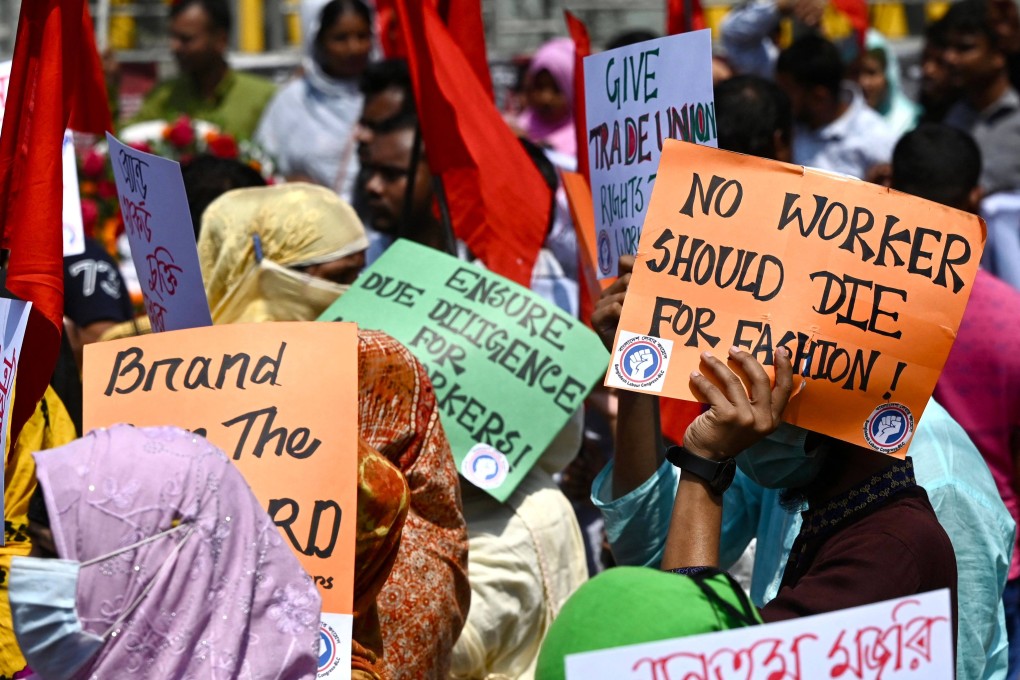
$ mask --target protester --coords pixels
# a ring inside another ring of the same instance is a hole
[[[214,201],[206,211],[198,244],[199,259],[214,323],[302,320],[314,320],[347,289],[364,266],[364,252],[369,244],[359,221],[350,207],[325,188],[297,183],[270,187],[234,190]]]
[[[64,306],[65,328],[79,371],[82,365],[82,353],[84,345],[97,341],[109,328],[133,318],[134,314],[130,297],[115,261],[97,240],[85,238],[85,251],[80,255],[64,256]]]
[[[518,119],[518,125],[528,139],[570,157],[577,156],[577,144],[574,120],[574,42],[567,38],[557,38],[546,43],[535,53],[525,74],[524,88],[526,107]]]
[[[157,85],[146,97],[133,122],[156,120],[176,120],[181,114],[211,123],[239,140],[250,139],[254,133],[263,110],[275,93],[275,86],[267,80],[232,69],[225,60],[232,23],[230,8],[226,0],[181,0],[170,7],[170,48],[181,75]]]
[[[1020,156],[1015,152],[1020,146],[1020,97],[1009,81],[1006,56],[998,46],[998,38],[989,17],[988,0],[963,0],[950,7],[945,16],[948,43],[944,55],[952,86],[961,89],[962,99],[948,111],[944,122],[967,132],[975,139],[981,151],[983,162],[981,186],[986,195],[1004,191],[1020,191]]]
[[[284,86],[267,106],[254,139],[276,160],[278,172],[288,178],[297,177],[335,190],[346,201],[352,201],[358,168],[355,128],[363,107],[363,98],[359,89],[359,80],[367,66],[372,44],[372,17],[368,6],[360,0],[333,0],[322,8],[317,24],[306,36],[302,76]]]
[[[260,173],[252,167],[234,159],[221,158],[210,154],[203,154],[182,165],[182,174],[192,220],[196,241],[200,233],[202,217],[206,209],[216,198],[233,189],[266,186],[266,181]]]
[[[402,237],[451,254],[455,248],[453,237],[446,229],[433,208],[435,197],[426,155],[422,152],[415,158],[414,147],[422,143],[416,134],[417,119],[413,117],[402,117],[389,123],[385,129],[377,129],[372,135],[362,162],[365,200],[369,226],[390,241]]]
[[[947,44],[947,28],[944,17],[927,27],[921,57],[920,105],[922,109],[921,122],[942,122],[949,109],[959,97],[959,92],[951,83],[945,60],[945,51]]]
[[[424,366],[401,344],[384,333],[362,330],[358,331],[359,425],[362,438],[404,471],[412,495],[398,558],[378,602],[385,653],[382,660],[388,678],[448,678],[454,645],[465,623],[471,594],[467,571],[467,540],[457,472],[449,444],[442,427],[436,397]]]
[[[918,105],[909,99],[902,90],[899,60],[883,35],[874,29],[869,29],[866,35],[865,52],[860,56],[857,66],[857,81],[867,104],[881,115],[897,137],[909,131],[916,125],[920,111]]]
[[[742,379],[721,360],[705,351],[698,371],[691,372],[692,391],[710,407],[687,428],[681,454],[721,465],[740,454],[743,470],[754,470],[758,483],[770,489],[791,486],[790,473],[800,477],[786,493],[788,502],[807,502],[802,528],[792,548],[778,595],[761,609],[764,621],[774,622],[948,588],[955,612],[957,597],[957,575],[952,543],[939,523],[925,492],[915,481],[910,457],[903,461],[810,432],[797,451],[790,451],[784,465],[775,465],[776,455],[768,446],[755,446],[778,428],[793,386],[790,350],[780,347],[775,354],[775,387],[753,355],[734,347],[729,350],[729,361],[750,383],[747,393]],[[686,474],[681,475],[662,562],[663,570],[679,570],[719,566],[723,489],[711,485],[709,479],[692,472],[693,464],[680,462]],[[958,622],[954,616],[954,646]],[[787,426],[785,437],[797,429]]]
[[[910,451],[914,458],[911,475],[928,492],[939,519],[949,534],[958,559],[960,592],[958,664],[962,678],[994,677],[1006,668],[1006,645],[1000,594],[1008,568],[1015,528],[996,491],[987,467],[961,428],[932,399],[914,433]],[[656,408],[654,398],[629,392],[621,392],[616,459],[595,481],[591,496],[605,517],[607,533],[616,559],[620,564],[657,565],[662,561],[666,530],[674,505],[679,472],[663,460],[664,448],[655,441]],[[739,467],[732,486],[723,497],[722,565],[730,565],[738,559],[751,539],[758,538],[750,598],[760,607],[777,597],[794,541],[803,526],[800,515],[783,502],[779,490],[763,488]],[[734,80],[719,87],[716,94],[720,146],[738,151],[749,148],[730,145],[747,140],[782,139],[783,117],[770,112],[785,110],[768,83],[756,79]],[[758,448],[779,461],[779,468],[797,463],[800,469],[793,478],[802,480],[818,472],[818,461],[805,460],[804,442],[807,432],[783,428]],[[608,288],[592,322],[607,341],[611,342],[629,279],[629,274]],[[753,147],[768,150],[766,143]]]
[[[1020,308],[1020,293],[981,269],[977,274],[957,336],[933,395],[962,426],[987,462],[999,492],[1014,521],[1020,520],[1020,505],[1017,494],[1020,482],[1015,462],[1020,454],[1020,340],[1012,330],[1016,313]],[[893,156],[892,188],[969,212],[977,212],[981,164],[980,153],[974,141],[963,133],[944,126],[924,125],[899,141]],[[1009,677],[1015,677],[1020,671],[1020,553],[1015,544],[1003,596],[1006,632],[1009,642]]]
[[[844,66],[837,47],[820,36],[808,35],[799,39],[779,55],[776,68],[776,80],[790,98],[796,124],[793,137],[793,162],[809,167],[838,172],[862,179],[876,166],[889,161],[896,137],[880,115],[868,107],[858,87],[844,80]]]
[[[287,680],[314,679],[317,667],[321,599],[314,584],[227,456],[200,437],[179,429],[120,426],[96,431],[73,443],[35,454],[39,489],[28,511],[34,556],[12,559],[9,591],[15,633],[30,668],[41,678],[81,676],[106,677],[138,672],[157,677],[245,677]]]
[[[11,447],[8,437],[4,468],[4,544],[0,549],[0,574],[5,575],[0,581],[0,677],[9,678],[25,668],[25,660],[14,635],[8,589],[11,561],[14,556],[27,556],[33,548],[28,529],[28,513],[30,501],[37,487],[35,465],[32,455],[36,452],[65,445],[73,441],[77,435],[70,416],[53,388],[47,388],[35,411],[23,428],[15,445]]]

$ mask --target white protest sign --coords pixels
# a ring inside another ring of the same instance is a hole
[[[711,31],[706,29],[643,42],[586,57],[583,62],[590,178],[595,212],[598,277],[616,276],[619,256],[637,253],[639,237],[657,171],[663,140],[670,138],[716,146],[717,137],[712,75]]]
[[[64,135],[62,154],[63,180],[63,202],[62,206],[63,226],[63,256],[79,255],[85,252],[84,229],[75,153],[73,133],[69,130]]]
[[[213,325],[200,269],[195,238],[180,167],[178,163],[128,147],[108,133],[109,157],[113,167],[122,214],[135,268],[139,275],[146,310],[154,333]]]
[[[6,441],[10,423],[9,417],[11,401],[17,368],[32,303],[8,298],[0,298],[0,349],[0,452],[6,451]],[[0,470],[0,481],[5,483],[3,470]],[[0,499],[0,509],[3,509],[3,499]],[[0,546],[4,538],[0,537]]]
[[[771,624],[572,655],[566,658],[566,680],[714,680],[718,678],[749,680],[808,680],[814,678],[853,678],[859,680],[954,680],[954,659],[949,590],[943,590],[835,612]]]
[[[83,221],[81,207],[75,153],[72,134],[69,129],[64,135],[62,151],[63,186],[63,256],[81,255],[85,250]],[[0,125],[4,116],[9,80],[12,61],[0,62]]]

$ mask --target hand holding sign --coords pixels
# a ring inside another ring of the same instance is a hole
[[[932,392],[961,320],[984,243],[984,226],[977,217],[863,182],[788,165],[670,141],[664,151],[606,381],[608,385],[691,400],[707,398],[686,380],[703,352],[733,346],[749,353],[770,371],[776,349],[785,346],[792,358],[795,394],[785,414],[788,422],[885,453],[902,453]],[[660,363],[647,372],[629,360],[636,347],[648,349]]]
[[[789,351],[784,348],[777,349],[775,353],[776,378],[774,387],[762,366],[747,352],[731,348],[728,354],[733,370],[706,351],[701,358],[705,372],[693,371],[690,380],[691,390],[701,401],[710,405],[709,410],[703,413],[688,427],[683,444],[689,451],[710,459],[725,459],[732,458],[774,431],[779,426],[792,389],[792,368]]]

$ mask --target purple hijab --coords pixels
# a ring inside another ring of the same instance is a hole
[[[536,143],[549,145],[556,151],[573,156],[577,153],[574,123],[574,44],[570,38],[557,38],[546,43],[534,54],[525,77],[527,83],[543,70],[548,71],[560,90],[565,95],[568,105],[568,111],[560,121],[547,121],[542,118],[531,108],[525,109],[518,122],[527,137]]]
[[[176,428],[136,428],[124,425],[95,431],[69,445],[35,454],[38,478],[42,487],[59,558],[87,561],[185,523],[191,527],[81,570],[76,606],[85,630],[101,635],[154,578],[158,580],[120,630],[76,676],[107,678],[257,679],[308,680],[316,677],[321,601],[315,587],[240,474],[221,451],[202,438]]]

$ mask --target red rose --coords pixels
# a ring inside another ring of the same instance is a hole
[[[85,176],[92,178],[100,177],[105,172],[106,159],[102,154],[94,150],[89,150],[82,162],[82,171]]]
[[[193,144],[195,140],[195,133],[188,118],[182,116],[170,127],[167,137],[168,141],[174,146],[179,149],[185,148]]]
[[[92,234],[99,217],[99,211],[95,202],[90,199],[81,199],[81,209],[83,221],[84,232],[87,234]]]
[[[97,184],[97,194],[99,198],[104,200],[114,198],[117,194],[116,186],[114,182],[106,179],[101,179]]]
[[[146,142],[135,142],[127,145],[134,149],[140,151],[144,153],[154,153],[154,151],[150,144]]]
[[[238,145],[232,136],[227,134],[222,134],[211,136],[207,141],[209,152],[213,155],[221,158],[230,159],[236,159],[238,155]]]

